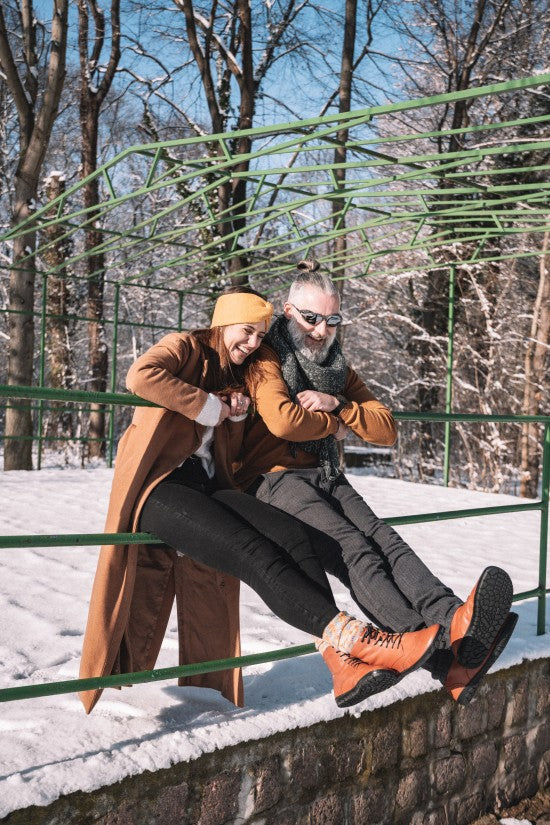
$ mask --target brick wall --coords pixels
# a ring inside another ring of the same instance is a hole
[[[357,719],[349,717],[231,747],[156,773],[145,773],[90,794],[74,793],[47,807],[16,811],[1,821],[13,825],[185,825],[401,825],[466,825],[486,811],[499,810],[550,786],[550,659],[542,659],[493,674],[486,680],[472,704],[463,708],[450,701],[443,691],[415,697],[375,711],[366,711]]]

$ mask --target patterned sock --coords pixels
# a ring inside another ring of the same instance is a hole
[[[343,611],[334,616],[336,617],[328,623],[323,633],[323,641],[340,651],[349,653],[357,640],[361,637],[365,630],[365,624]]]

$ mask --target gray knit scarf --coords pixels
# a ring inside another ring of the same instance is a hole
[[[280,359],[283,377],[288,387],[290,396],[294,402],[299,392],[310,389],[335,395],[343,392],[347,371],[347,366],[338,341],[334,339],[324,363],[320,364],[307,358],[296,349],[288,330],[288,322],[284,316],[279,316],[274,322],[264,340],[270,346],[275,350]],[[291,453],[295,456],[297,447],[309,452],[318,454],[324,480],[332,481],[341,473],[337,443],[333,436],[329,435],[323,439],[300,442],[289,442]]]

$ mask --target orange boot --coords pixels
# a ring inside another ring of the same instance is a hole
[[[473,697],[482,679],[503,651],[513,632],[519,616],[515,613],[511,612],[504,621],[484,661],[476,668],[467,668],[461,665],[455,657],[446,677],[444,685],[451,697],[460,704],[464,705],[469,703]]]
[[[400,676],[392,670],[387,670],[374,667],[337,650],[328,645],[322,653],[324,660],[332,675],[333,681],[333,688],[336,704],[340,707],[348,707],[392,686],[399,681]]]
[[[440,625],[436,624],[418,631],[399,633],[386,633],[371,625],[366,625],[366,629],[359,640],[355,643],[349,652],[352,657],[359,659],[378,670],[394,671],[397,677],[396,682],[407,674],[420,667],[430,656],[436,648],[443,630]]]
[[[508,574],[500,568],[491,566],[485,569],[465,603],[456,610],[450,625],[450,646],[459,664],[467,668],[477,668],[484,662],[511,608],[513,592],[512,583]]]

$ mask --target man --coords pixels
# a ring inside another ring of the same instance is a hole
[[[333,542],[317,549],[325,569],[347,585],[358,604],[382,629],[398,634],[438,623],[446,629],[445,648],[432,656],[427,665],[455,699],[464,704],[471,699],[481,679],[504,648],[513,631],[518,615],[510,613],[512,586],[508,574],[496,566],[485,569],[465,604],[428,569],[397,533],[377,517],[340,472],[337,442],[351,432],[368,442],[391,446],[397,435],[392,413],[376,399],[352,368],[347,365],[335,336],[341,320],[338,290],[328,276],[318,272],[316,262],[299,263],[300,273],[292,285],[283,312],[268,332],[252,382],[251,390],[256,411],[245,438],[242,462],[236,475],[239,485],[262,500],[293,515],[330,537]]]

